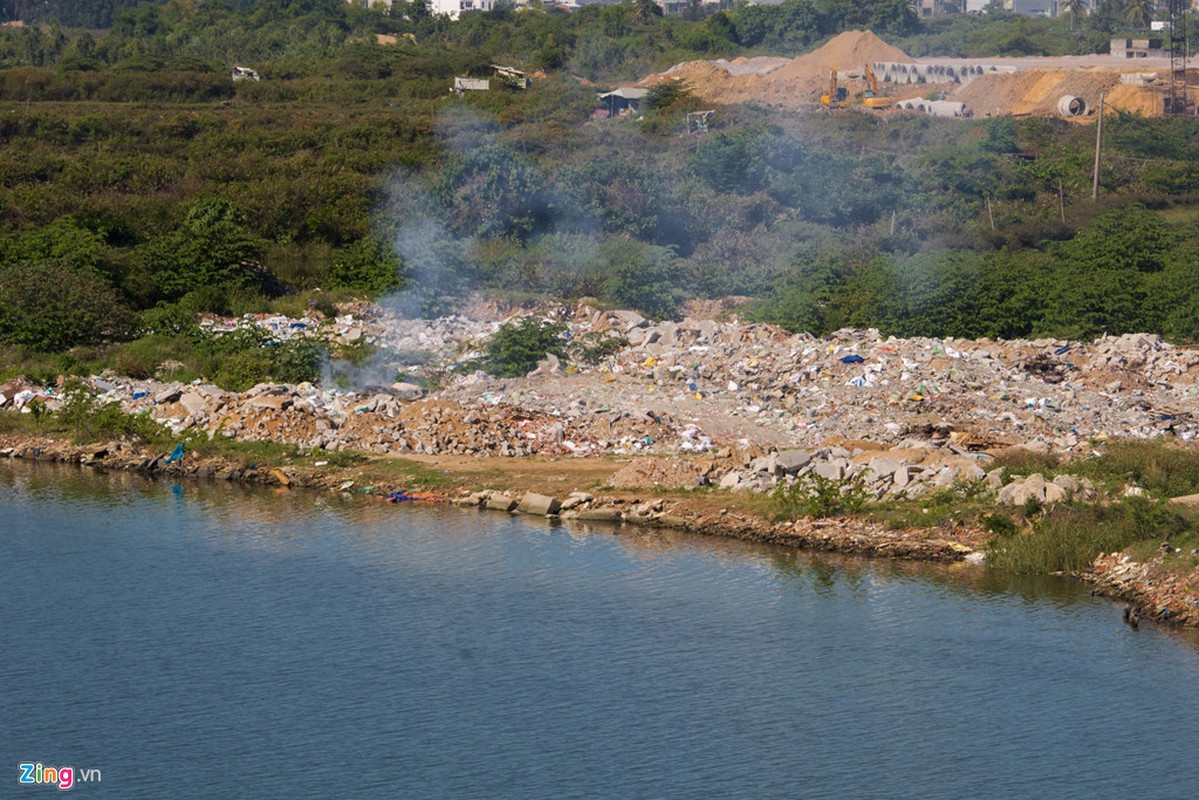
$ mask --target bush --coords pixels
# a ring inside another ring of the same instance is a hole
[[[79,442],[83,442],[127,436],[134,436],[148,441],[164,436],[166,432],[159,424],[147,415],[141,414],[130,415],[123,412],[118,402],[102,403],[96,398],[91,389],[80,381],[72,380],[64,388],[64,401],[55,415],[55,420],[61,425]]]
[[[869,491],[866,486],[864,473],[840,480],[826,478],[813,472],[808,472],[793,481],[777,484],[771,496],[777,506],[777,517],[787,520],[799,516],[821,518],[859,512],[864,508],[869,498]]]
[[[341,254],[328,271],[328,285],[374,296],[385,294],[402,288],[405,282],[401,274],[403,264],[393,250],[368,237],[361,240]]]
[[[1080,463],[1076,472],[1115,489],[1129,483],[1145,488],[1150,494],[1160,497],[1175,497],[1199,492],[1199,452],[1193,447],[1160,442],[1131,441],[1112,443],[1104,454]]]
[[[565,324],[546,321],[529,315],[518,322],[512,322],[504,324],[486,345],[483,356],[470,363],[467,367],[480,369],[497,377],[521,377],[534,369],[539,361],[552,354],[562,359],[566,359],[565,342],[562,335],[566,330]]]
[[[263,330],[243,330],[212,339],[205,347],[218,367],[211,377],[214,382],[227,389],[243,391],[260,382],[297,383],[318,381],[326,352],[319,343],[301,339],[281,342],[273,340]]]
[[[39,264],[26,262],[0,268],[0,342],[28,345],[42,351],[58,352],[76,345],[98,343],[107,339],[127,337],[134,327],[133,316],[106,281],[96,273],[53,262]]]

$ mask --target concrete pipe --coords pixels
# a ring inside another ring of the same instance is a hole
[[[1075,117],[1085,115],[1089,109],[1086,102],[1083,98],[1070,95],[1064,95],[1057,101],[1057,109],[1059,114],[1063,117]]]
[[[928,102],[927,112],[932,116],[951,118],[959,118],[965,116],[965,112],[966,108],[964,103],[953,101],[940,100]]]

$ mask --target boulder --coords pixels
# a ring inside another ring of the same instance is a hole
[[[293,397],[284,395],[262,395],[249,399],[246,403],[247,407],[279,411],[283,411],[291,407],[293,403]]]
[[[594,499],[594,496],[585,492],[573,492],[561,503],[560,510],[567,510],[575,508],[580,505],[587,503]]]
[[[181,387],[176,386],[163,389],[153,396],[153,400],[155,404],[163,404],[173,402],[179,399],[182,393]]]
[[[736,470],[732,470],[723,476],[719,483],[719,488],[724,489],[734,489],[741,481],[741,474]]]
[[[425,390],[421,387],[415,384],[406,382],[397,382],[392,385],[392,389],[396,396],[405,401],[415,401],[420,399],[425,395]]]
[[[1047,483],[1044,488],[1044,493],[1045,497],[1044,502],[1048,505],[1056,504],[1067,499],[1067,492],[1055,483]]]
[[[515,499],[508,495],[504,494],[493,494],[488,497],[485,507],[490,510],[495,510],[509,512],[516,508],[518,503]]]
[[[619,509],[611,508],[594,508],[592,509],[585,509],[579,512],[576,518],[581,521],[621,522],[623,515]]]
[[[525,514],[544,516],[554,515],[558,513],[561,507],[560,501],[555,498],[533,492],[527,492],[518,504],[517,510]]]
[[[844,477],[845,471],[845,465],[839,458],[834,460],[819,462],[814,466],[813,471],[818,475],[829,480],[839,481]]]
[[[1003,488],[1004,468],[999,467],[985,473],[985,479],[989,487],[997,490]]]
[[[777,467],[787,474],[793,475],[811,462],[811,456],[807,451],[801,450],[787,450],[777,453],[776,460]]]
[[[896,475],[900,470],[904,471],[904,481],[906,484],[906,463],[900,459],[886,456],[876,456],[869,461],[867,466],[869,470],[879,477],[891,475]]]
[[[179,402],[193,419],[199,419],[204,417],[207,413],[208,405],[207,398],[201,393],[194,391],[190,391],[180,397]]]

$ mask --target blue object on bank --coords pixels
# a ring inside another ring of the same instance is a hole
[[[864,359],[859,355],[854,354],[852,355],[848,355],[840,359],[842,363],[847,364],[857,364],[864,363]]]
[[[179,443],[167,458],[165,463],[169,464],[182,458],[184,451],[184,445]]]

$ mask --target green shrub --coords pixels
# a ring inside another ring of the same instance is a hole
[[[979,521],[983,529],[998,536],[1009,536],[1017,532],[1018,527],[1015,521],[1007,515],[999,512],[985,514],[981,516]]]
[[[341,254],[328,270],[328,283],[330,287],[342,288],[374,296],[388,293],[402,288],[405,282],[401,273],[403,265],[392,249],[384,246],[371,237],[360,240]]]
[[[0,342],[25,345],[49,352],[61,351],[76,345],[97,343],[109,339],[127,337],[133,328],[133,316],[106,281],[94,272],[55,262],[38,263],[24,262],[0,268]]]
[[[1174,497],[1199,492],[1199,450],[1192,446],[1163,441],[1127,441],[1109,444],[1102,455],[1078,463],[1076,472],[1110,488],[1117,488],[1129,483],[1145,488],[1150,494],[1161,497]]]
[[[68,382],[64,389],[64,400],[54,416],[55,420],[79,442],[84,442],[128,436],[133,436],[148,441],[165,436],[166,430],[146,414],[127,414],[122,411],[119,402],[100,402],[89,387],[77,380]]]
[[[809,472],[792,481],[778,484],[771,495],[777,509],[776,514],[778,518],[789,519],[801,516],[820,518],[857,513],[863,509],[870,497],[864,474],[860,474],[840,480],[826,478],[813,472]]]
[[[628,345],[628,341],[625,337],[607,332],[602,333],[588,333],[572,340],[569,349],[574,360],[590,366],[597,365],[610,356],[614,355]]]
[[[291,383],[314,382],[319,378],[321,365],[326,356],[325,348],[317,342],[301,339],[280,342],[273,339],[264,331],[254,328],[245,328],[219,336],[201,339],[195,347],[205,374],[217,385],[235,391],[243,391],[261,382]]]
[[[497,377],[521,377],[534,369],[539,361],[552,354],[562,359],[566,359],[565,342],[562,335],[566,330],[565,324],[546,321],[533,316],[528,316],[519,321],[504,324],[486,345],[483,356],[466,365],[471,369],[480,369]]]

